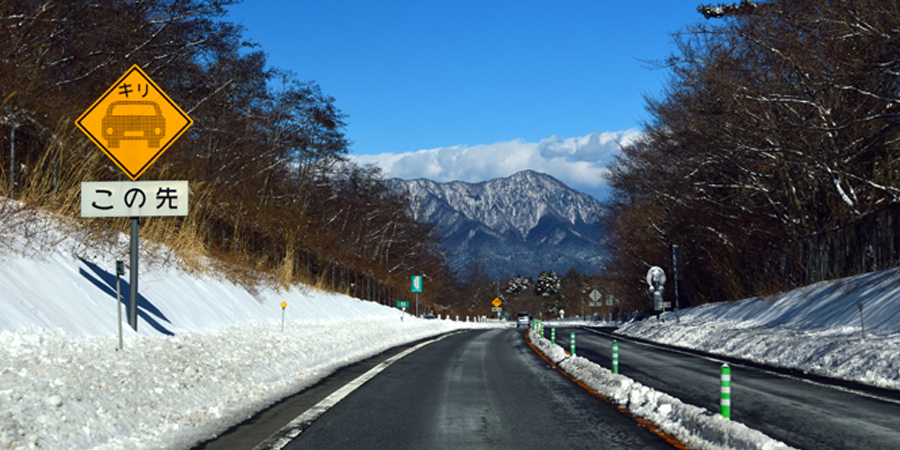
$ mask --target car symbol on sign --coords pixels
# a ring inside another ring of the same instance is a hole
[[[110,104],[105,115],[102,120],[102,137],[108,141],[109,148],[119,148],[121,140],[146,140],[148,147],[155,148],[160,146],[160,140],[165,136],[165,119],[158,104],[152,101],[118,101]]]

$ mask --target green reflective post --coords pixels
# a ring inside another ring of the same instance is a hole
[[[612,357],[612,373],[617,374],[618,372],[619,360],[618,362],[619,350],[619,346],[616,340],[613,342]]]
[[[575,333],[573,330],[570,335],[570,352],[571,356],[575,356],[576,355],[575,350]]]
[[[727,363],[721,366],[721,392],[720,411],[721,415],[727,419],[730,419],[731,397],[731,369]]]

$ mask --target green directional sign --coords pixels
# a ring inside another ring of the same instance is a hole
[[[420,275],[412,275],[411,278],[411,293],[423,293],[423,277]]]
[[[398,301],[397,303],[397,307],[400,308],[408,308],[409,306],[409,302],[403,301]]]

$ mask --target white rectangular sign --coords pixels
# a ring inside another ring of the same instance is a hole
[[[81,210],[82,217],[144,217],[167,216],[188,216],[189,181],[128,181],[126,182],[81,182],[82,195]]]

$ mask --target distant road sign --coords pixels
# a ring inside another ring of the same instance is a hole
[[[82,193],[81,210],[82,217],[146,217],[169,216],[188,216],[189,181],[157,181],[111,182],[81,182]]]
[[[499,307],[502,305],[502,301],[498,298],[495,298],[492,303],[493,306],[495,307]]]
[[[595,289],[590,293],[589,297],[595,302],[601,298],[601,294]]]
[[[595,307],[599,307],[603,305],[602,302],[592,302],[588,304],[590,305],[588,306]]]
[[[409,306],[409,302],[403,301],[398,301],[397,303],[397,307],[400,308],[408,308]]]
[[[654,266],[649,269],[646,278],[647,284],[655,289],[657,289],[665,285],[666,281],[666,277],[664,271],[660,267]]]
[[[411,278],[411,293],[423,293],[423,277],[420,275],[412,275]]]
[[[502,310],[502,308],[500,307],[493,307],[492,310],[494,312],[501,312]]]
[[[86,111],[74,122],[132,180],[137,180],[151,164],[163,154],[193,123],[192,119],[159,88],[137,65],[133,66],[118,80]]]

